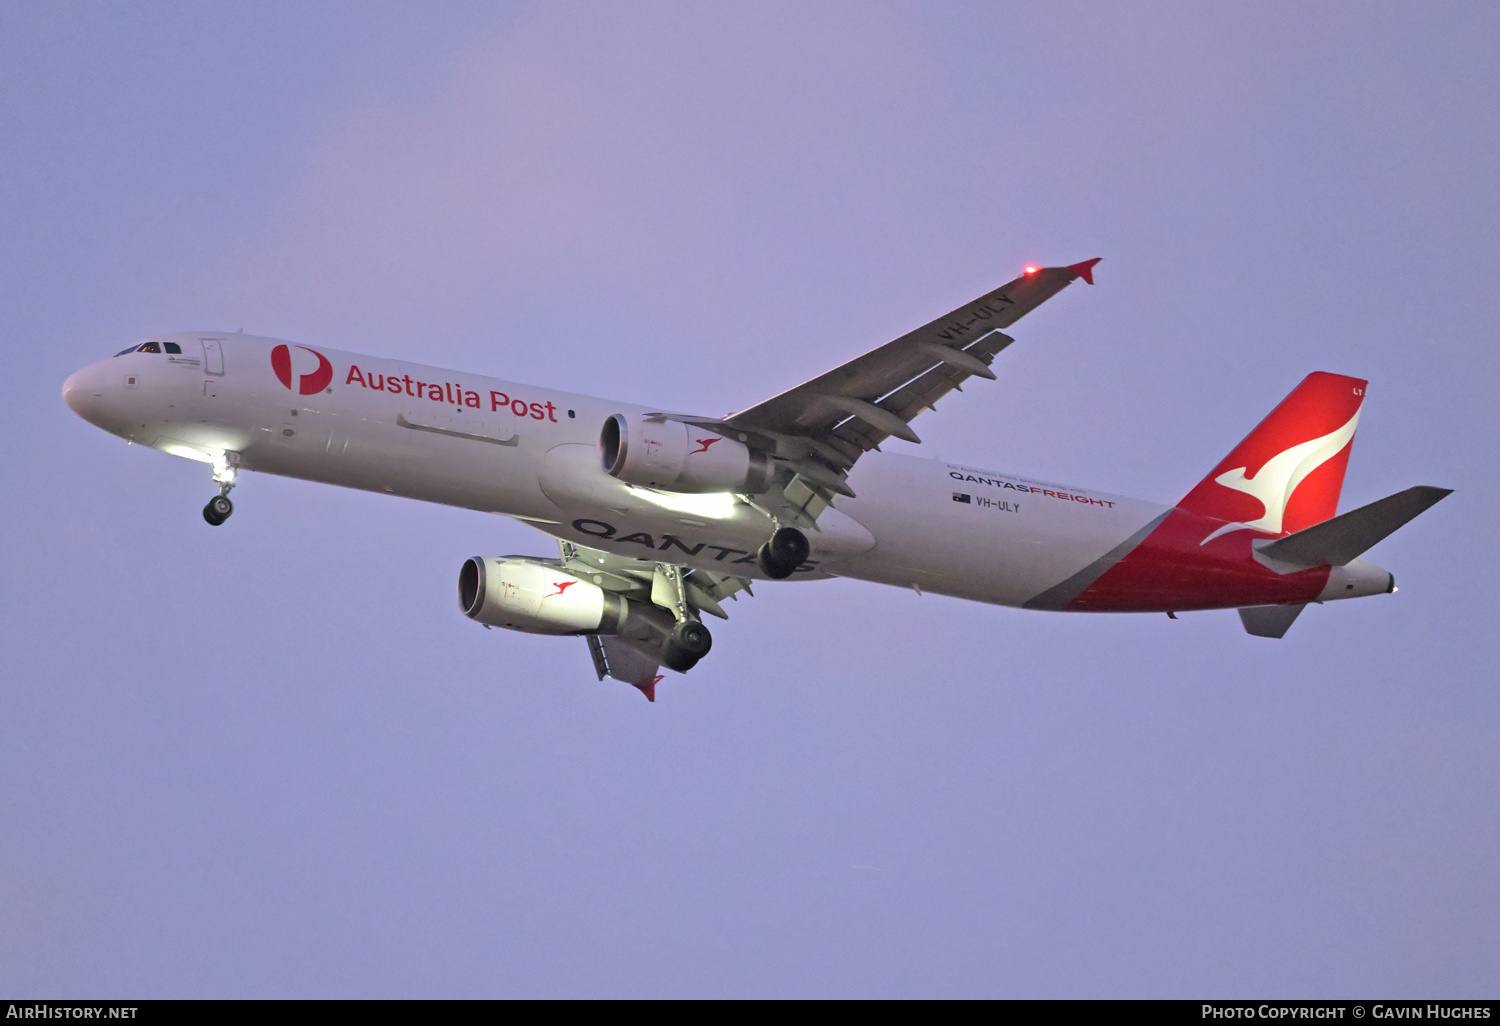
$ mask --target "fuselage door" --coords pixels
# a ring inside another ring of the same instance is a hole
[[[205,360],[204,365],[206,373],[212,375],[224,375],[224,364],[222,348],[222,340],[217,338],[201,338]]]

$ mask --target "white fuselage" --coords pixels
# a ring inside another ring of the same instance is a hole
[[[66,401],[84,418],[135,443],[207,462],[236,458],[241,468],[513,516],[559,538],[628,556],[670,562],[751,578],[763,576],[753,555],[772,531],[771,519],[754,504],[729,494],[684,494],[630,486],[602,471],[598,446],[600,427],[611,415],[651,413],[644,407],[475,375],[234,333],[158,336],[176,343],[181,354],[130,353],[81,369],[64,386]],[[844,576],[1005,605],[1021,606],[1080,572],[1166,514],[1166,506],[924,459],[873,452],[859,460],[848,480],[857,498],[840,497],[808,534],[812,552],[798,577]],[[273,369],[273,350],[282,345],[291,358]]]

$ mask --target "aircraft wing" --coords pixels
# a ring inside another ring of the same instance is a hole
[[[852,495],[843,479],[860,455],[892,436],[919,442],[909,423],[973,375],[995,379],[988,365],[1012,340],[1003,330],[1080,277],[1091,284],[1095,259],[1071,266],[1035,269],[921,327],[820,376],[718,422],[725,429],[756,437],[762,445],[790,462],[811,487]]]
[[[658,656],[645,646],[637,646],[627,639],[616,636],[587,635],[587,640],[598,678],[601,682],[606,676],[630,684],[640,690],[650,701],[654,702],[654,687],[662,678]]]

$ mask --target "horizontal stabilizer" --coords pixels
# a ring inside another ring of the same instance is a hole
[[[1280,539],[1255,546],[1260,554],[1275,560],[1300,566],[1345,565],[1451,493],[1451,489],[1428,486],[1417,486],[1376,501]]]
[[[1249,634],[1260,637],[1281,638],[1304,609],[1305,604],[1245,607],[1238,610],[1245,629]]]

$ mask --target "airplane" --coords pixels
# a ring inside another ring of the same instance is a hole
[[[1176,613],[1236,608],[1249,635],[1280,639],[1308,604],[1396,592],[1393,574],[1360,557],[1368,549],[1452,492],[1420,485],[1337,516],[1337,505],[1366,390],[1364,379],[1320,372],[1309,375],[1181,500],[1169,506],[948,462],[880,451],[887,437],[919,443],[911,421],[972,378],[995,380],[992,361],[1015,340],[1006,332],[1017,320],[1079,279],[1091,285],[1097,258],[1069,266],[1036,268],[925,325],[769,400],[722,418],[687,414],[237,332],[161,334],[75,372],[63,385],[63,399],[81,418],[128,441],[209,464],[218,490],[202,511],[209,525],[225,524],[240,470],[258,471],[506,515],[554,536],[559,557],[473,556],[458,571],[458,598],[463,614],[488,628],[585,637],[596,675],[633,685],[653,702],[661,668],[685,673],[709,652],[712,640],[702,614],[727,619],[722,603],[758,582],[846,577],[1005,606],[1060,611]]]

